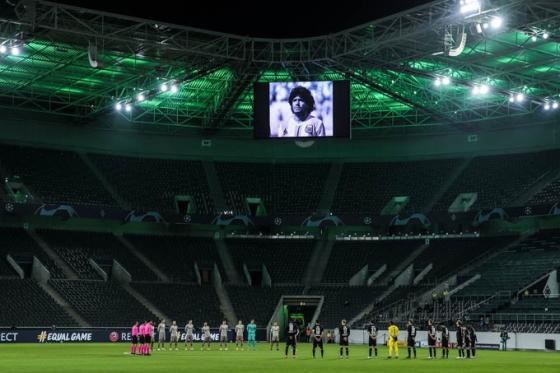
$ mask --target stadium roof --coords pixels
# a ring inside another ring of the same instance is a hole
[[[349,29],[324,36],[294,39],[271,39],[240,36],[41,1],[26,0],[18,2],[12,11],[2,10],[0,22],[0,43],[7,48],[0,51],[0,107],[55,114],[91,120],[115,114],[136,123],[186,127],[252,129],[252,84],[257,81],[268,81],[349,79],[352,83],[352,122],[354,129],[406,126],[449,125],[453,126],[480,125],[497,119],[519,117],[527,121],[552,117],[554,101],[560,101],[560,1],[554,0],[482,0],[478,9],[461,11],[464,1],[479,4],[476,0],[436,1]],[[159,91],[162,83],[177,84],[178,93]],[[114,111],[115,103],[131,104],[131,110]],[[19,54],[13,56],[11,47],[19,47]],[[140,92],[145,99],[138,103]]]
[[[159,0],[155,3],[146,1],[136,3],[132,7],[128,2],[83,0],[64,0],[56,2],[136,17],[156,20],[163,22],[238,35],[267,38],[290,38],[319,36],[340,31],[423,4],[429,3],[431,0],[397,0],[381,2],[374,2],[370,0],[346,0],[343,5],[335,7],[319,1],[307,3],[272,2],[263,7],[263,2],[254,0],[236,1],[220,0],[189,2],[187,6],[179,6],[176,0]]]

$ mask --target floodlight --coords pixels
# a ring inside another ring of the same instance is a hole
[[[503,23],[503,19],[500,17],[496,17],[492,19],[490,24],[493,29],[497,29],[501,27]]]

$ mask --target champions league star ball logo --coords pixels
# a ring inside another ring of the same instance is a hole
[[[372,218],[368,216],[366,216],[363,220],[364,224],[368,225],[372,223]]]
[[[282,224],[282,219],[279,217],[275,217],[274,220],[274,224],[278,226]]]
[[[5,210],[10,213],[14,211],[15,207],[13,203],[8,202],[8,203],[5,204]]]
[[[109,340],[114,343],[114,342],[118,342],[119,338],[119,334],[116,332],[114,331],[109,334]]]

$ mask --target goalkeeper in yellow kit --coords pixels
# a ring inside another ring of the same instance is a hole
[[[395,358],[398,358],[399,354],[398,349],[398,341],[399,329],[397,325],[391,321],[388,329],[389,335],[388,346],[389,350],[389,354],[388,359],[390,359],[393,355],[393,351],[395,354]]]

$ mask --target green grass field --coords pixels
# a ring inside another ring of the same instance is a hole
[[[298,355],[296,359],[284,359],[283,352],[269,351],[268,345],[260,344],[257,351],[235,351],[235,347],[230,346],[229,351],[219,351],[215,344],[212,351],[200,351],[199,347],[193,351],[174,351],[156,352],[150,357],[128,356],[129,344],[24,344],[0,345],[0,372],[6,373],[15,372],[22,373],[35,372],[39,373],[54,372],[58,373],[75,372],[177,372],[181,371],[200,372],[257,373],[295,373],[354,372],[352,373],[379,371],[388,372],[489,372],[531,373],[560,372],[560,354],[541,352],[515,352],[477,351],[477,358],[473,360],[456,360],[457,352],[452,349],[449,360],[427,360],[428,349],[418,349],[418,360],[405,360],[406,350],[400,350],[401,360],[386,360],[387,350],[380,347],[380,358],[367,360],[367,346],[351,346],[349,360],[339,360],[337,345],[327,345],[324,359],[312,360],[311,345],[302,343],[298,345]]]

